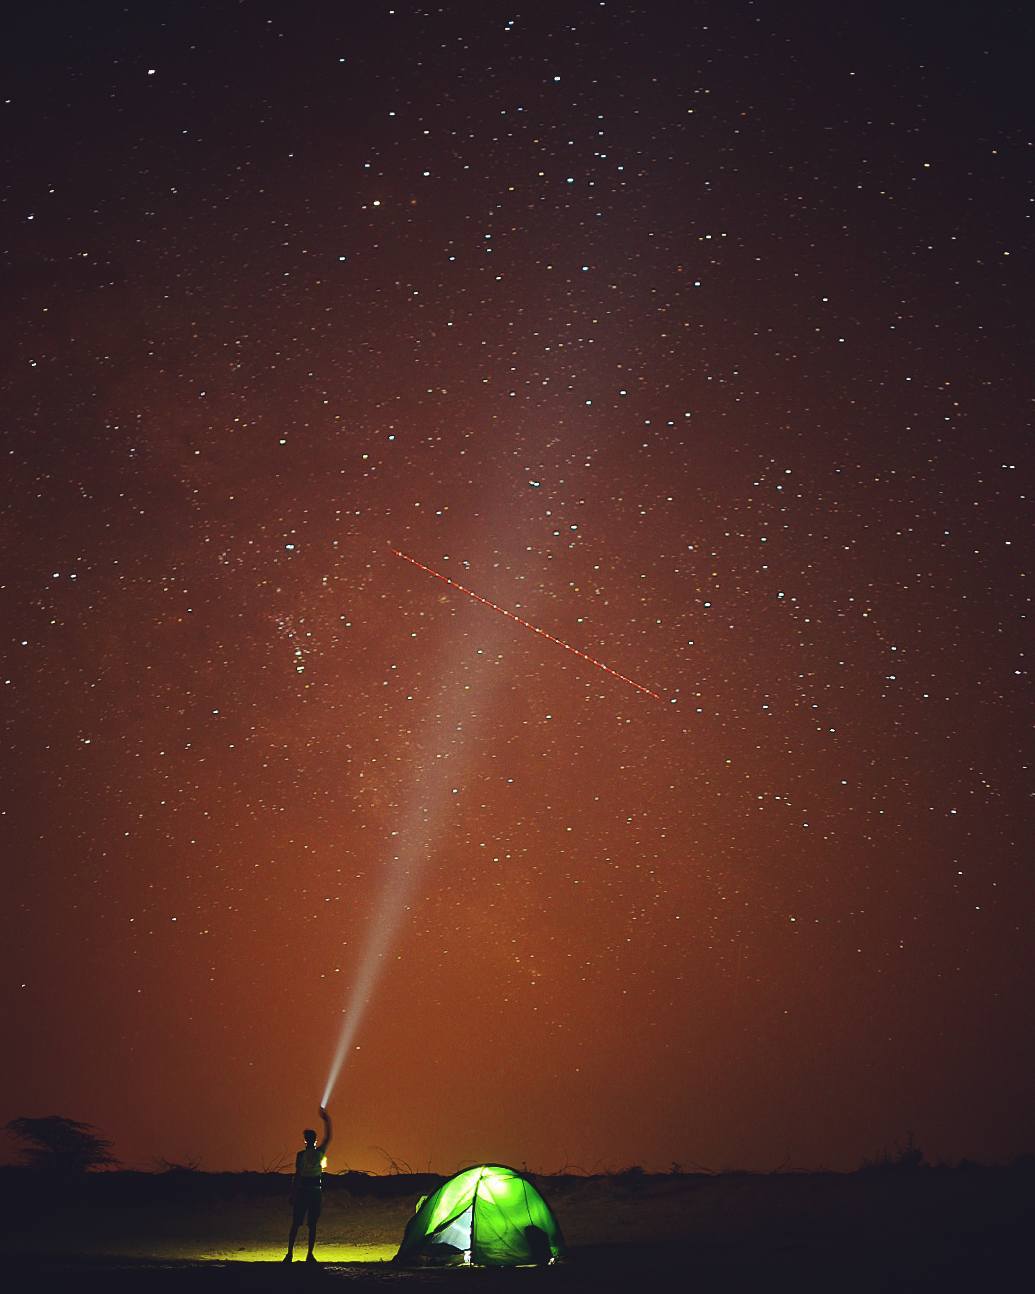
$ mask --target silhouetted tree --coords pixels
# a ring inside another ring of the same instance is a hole
[[[92,1125],[59,1116],[48,1116],[36,1118],[20,1117],[5,1124],[7,1131],[24,1143],[22,1154],[28,1164],[39,1171],[65,1179],[77,1177],[93,1169],[118,1165],[118,1160],[110,1153],[112,1143],[100,1135]]]

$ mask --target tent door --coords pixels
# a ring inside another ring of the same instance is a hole
[[[463,1252],[465,1256],[465,1261],[470,1261],[471,1240],[473,1215],[473,1203],[462,1213],[453,1219],[444,1227],[434,1233],[433,1239],[436,1244],[447,1244]]]

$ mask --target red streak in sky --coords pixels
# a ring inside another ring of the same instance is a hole
[[[405,553],[390,546],[390,550],[396,555],[462,593],[575,655],[604,672],[624,682],[640,692],[662,701],[661,695],[624,675],[579,649],[567,643],[541,628],[469,589],[447,576],[438,572]]]

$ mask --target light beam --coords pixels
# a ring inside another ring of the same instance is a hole
[[[472,665],[484,671],[480,685],[471,692],[450,684],[451,670],[444,674],[440,694],[441,703],[406,762],[406,793],[401,795],[402,809],[392,832],[393,849],[383,864],[383,887],[376,910],[366,927],[354,976],[347,992],[340,1034],[331,1062],[321,1104],[327,1107],[343,1068],[348,1064],[359,1031],[384,974],[395,963],[391,953],[415,898],[419,895],[422,878],[448,825],[451,807],[457,803],[452,789],[462,784],[479,724],[489,719],[493,692],[502,676],[484,657],[475,656]],[[444,660],[451,666],[455,657],[450,652]]]

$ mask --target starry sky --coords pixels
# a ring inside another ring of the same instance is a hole
[[[331,1169],[453,1168],[488,1159],[543,1169],[851,1167],[912,1133],[930,1159],[1001,1159],[1035,1149],[1028,670],[1031,160],[1027,6],[567,3],[184,3],[169,6],[39,3],[9,26],[1,59],[3,804],[1,1118],[56,1113],[98,1124],[127,1165],[198,1158],[206,1169],[262,1168],[289,1158],[314,1112],[366,956],[372,992],[335,1092]],[[397,549],[625,676],[623,680],[401,559]]]

